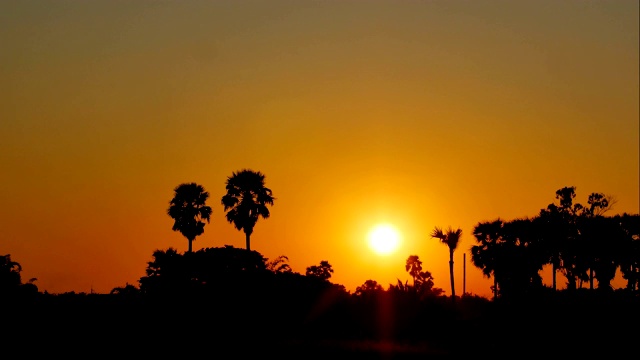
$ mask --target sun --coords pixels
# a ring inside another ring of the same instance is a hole
[[[380,255],[390,255],[398,248],[400,241],[400,237],[398,232],[392,225],[386,224],[379,224],[370,231],[368,235],[368,242],[371,249],[376,253]]]

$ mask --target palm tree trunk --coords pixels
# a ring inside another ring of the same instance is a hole
[[[454,269],[453,264],[454,266],[453,255],[453,251],[451,248],[450,253],[449,269],[450,273],[451,290],[452,296],[452,301],[455,302],[455,296],[454,277]]]
[[[250,247],[250,233],[245,233],[246,239],[246,248],[247,250],[251,250]]]
[[[463,253],[463,292],[462,296],[465,296],[466,294],[466,253]]]
[[[188,239],[188,252],[191,253],[192,251],[192,243],[193,239]]]

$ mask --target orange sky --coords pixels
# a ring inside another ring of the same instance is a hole
[[[409,278],[403,263],[410,254],[418,255],[441,288],[449,294],[448,249],[428,236],[434,226],[463,228],[463,240],[456,253],[456,293],[462,293],[462,256],[474,243],[471,233],[478,221],[533,216],[553,201],[556,189],[576,185],[579,203],[594,191],[617,197],[613,213],[639,213],[639,6],[637,1],[137,1],[17,1],[0,2],[0,251],[23,265],[23,281],[36,276],[38,288],[52,292],[107,292],[126,283],[138,284],[154,249],[187,249],[187,239],[171,230],[172,220],[165,213],[175,185],[196,181],[211,193],[212,221],[194,243],[194,250],[228,244],[244,248],[244,235],[225,220],[221,200],[227,175],[246,167],[263,172],[276,199],[270,219],[257,222],[251,247],[269,258],[287,255],[295,272],[328,259],[335,271],[331,280],[351,290],[371,278],[385,285]],[[366,246],[366,232],[379,222],[393,223],[402,233],[403,245],[393,256],[379,257]],[[467,291],[489,297],[491,283],[471,263],[467,254]]]

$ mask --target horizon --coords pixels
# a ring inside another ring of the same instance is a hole
[[[607,215],[640,213],[639,8],[638,1],[491,1],[373,2],[201,1],[116,3],[101,0],[88,3],[7,1],[0,3],[0,42],[3,46],[0,97],[0,160],[3,170],[0,251],[22,265],[23,279],[36,278],[39,291],[108,293],[112,288],[138,283],[154,250],[172,248],[184,253],[189,245],[166,213],[176,185],[194,181],[210,192],[211,221],[193,243],[193,250],[228,245],[244,248],[245,236],[226,220],[221,200],[226,178],[244,167],[262,172],[275,198],[269,219],[259,219],[251,236],[251,247],[271,260],[285,254],[295,273],[326,259],[335,269],[331,281],[351,291],[371,278],[384,286],[411,279],[404,269],[407,256],[418,255],[440,289],[450,296],[447,247],[429,236],[434,227],[462,229],[462,239],[455,253],[456,294],[462,294],[463,256],[475,242],[472,230],[478,222],[534,216],[555,200],[556,189],[575,185],[577,202],[584,204],[593,191],[613,196],[617,201]],[[400,238],[398,250],[381,256],[368,247],[368,234],[379,224],[392,224]],[[466,256],[466,291],[472,294],[491,298],[491,282]],[[624,286],[618,271],[614,287]],[[558,273],[559,289],[564,287],[564,277]],[[545,285],[551,283],[548,270],[544,274]]]

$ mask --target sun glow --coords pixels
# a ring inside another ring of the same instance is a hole
[[[389,255],[395,251],[398,247],[400,242],[400,237],[398,231],[392,226],[388,224],[381,224],[374,227],[370,232],[368,236],[369,247],[376,253],[380,255]]]

